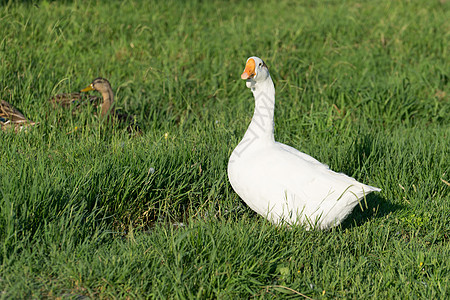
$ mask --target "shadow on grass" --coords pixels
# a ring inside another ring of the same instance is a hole
[[[341,224],[342,229],[358,227],[370,220],[382,218],[397,210],[404,208],[402,205],[395,204],[389,201],[377,194],[371,194],[366,197],[366,201],[362,200],[361,205],[356,206],[351,213]]]

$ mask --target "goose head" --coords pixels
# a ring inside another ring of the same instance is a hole
[[[244,71],[241,75],[241,79],[246,80],[246,84],[248,88],[252,88],[259,83],[267,80],[270,76],[268,68],[262,59],[253,55],[252,57],[248,58],[246,64]]]

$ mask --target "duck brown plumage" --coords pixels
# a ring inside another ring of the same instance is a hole
[[[28,119],[17,109],[9,103],[7,101],[1,100],[0,105],[0,125],[2,130],[7,130],[13,127],[15,132],[21,131],[24,128],[30,126],[37,124],[36,123]]]

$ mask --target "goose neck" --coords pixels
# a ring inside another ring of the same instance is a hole
[[[274,142],[274,119],[275,97],[275,89],[272,81],[269,76],[268,79],[262,82],[257,84],[252,90],[255,100],[255,108],[253,117],[249,127],[246,134],[247,134],[253,138],[261,141]]]

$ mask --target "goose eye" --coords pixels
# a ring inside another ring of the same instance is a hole
[[[262,63],[259,63],[260,68],[262,65]]]

